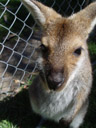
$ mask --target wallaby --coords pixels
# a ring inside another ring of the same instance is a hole
[[[42,29],[43,32],[41,40],[42,45],[41,46],[41,50],[42,54],[39,58],[37,62],[39,63],[40,72],[39,74],[35,79],[29,89],[30,101],[31,101],[32,109],[38,114],[47,119],[50,119],[57,122],[64,122],[64,124],[66,124],[71,128],[79,128],[79,127],[83,122],[88,106],[88,96],[90,92],[92,84],[92,70],[90,62],[87,44],[87,39],[89,34],[92,30],[95,25],[96,21],[96,2],[95,2],[91,4],[87,7],[79,12],[69,17],[63,17],[52,9],[34,0],[21,0],[24,4],[32,14],[37,23],[39,24]]]

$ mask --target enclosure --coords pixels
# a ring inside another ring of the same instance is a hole
[[[19,0],[0,0],[0,128],[35,128],[39,123],[40,117],[30,112],[30,103],[29,103],[27,90],[36,74],[38,73],[38,69],[36,61],[39,55],[39,47],[41,43],[40,40],[42,33],[40,29],[30,14]],[[96,28],[94,28],[94,29],[88,40],[89,51],[93,69],[93,78],[94,76],[93,87],[92,92],[90,98],[90,104],[89,111],[86,117],[86,120],[82,128],[96,128],[96,74]],[[84,8],[94,0],[40,0],[40,2],[44,3],[44,4],[53,8],[58,12],[64,16],[70,16],[70,15],[79,11]],[[42,127],[47,128],[57,128],[59,124],[52,123],[54,122],[46,121]]]

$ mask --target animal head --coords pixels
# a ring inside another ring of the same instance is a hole
[[[63,17],[59,14],[54,11],[53,9],[46,6],[34,0],[22,0],[22,1],[27,8],[31,13],[38,24],[42,29],[43,33],[41,41],[42,45],[41,44],[42,57],[43,58],[39,59],[42,64],[43,69],[45,74],[46,81],[45,81],[42,76],[43,82],[43,83],[47,81],[47,85],[45,84],[50,89],[56,90],[59,91],[63,89],[69,81],[71,81],[79,71],[80,67],[83,66],[85,59],[87,62],[88,58],[89,60],[86,40],[87,40],[89,34],[92,30],[95,25],[96,21],[96,2],[93,3],[81,11],[67,18]]]

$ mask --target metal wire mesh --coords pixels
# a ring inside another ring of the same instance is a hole
[[[40,43],[38,40],[40,36],[39,34],[39,37],[36,33],[38,32],[38,28],[35,23],[30,14],[24,7],[22,3],[18,0],[0,0],[0,93],[1,99],[8,95],[13,95],[18,89],[21,85],[22,82],[26,82],[32,78],[32,72],[34,72],[36,68],[36,61],[35,61],[38,55],[36,49]],[[53,1],[47,0],[41,0],[41,2],[53,8],[63,15],[67,15],[65,16],[71,15],[71,14],[80,10],[90,3],[90,1],[88,0],[51,0]]]

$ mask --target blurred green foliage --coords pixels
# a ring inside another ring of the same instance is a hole
[[[6,120],[2,120],[0,123],[0,128],[17,128],[17,127],[8,121]]]
[[[88,42],[88,46],[91,59],[92,63],[94,61],[96,61],[96,42],[92,42],[92,40],[89,44]]]

